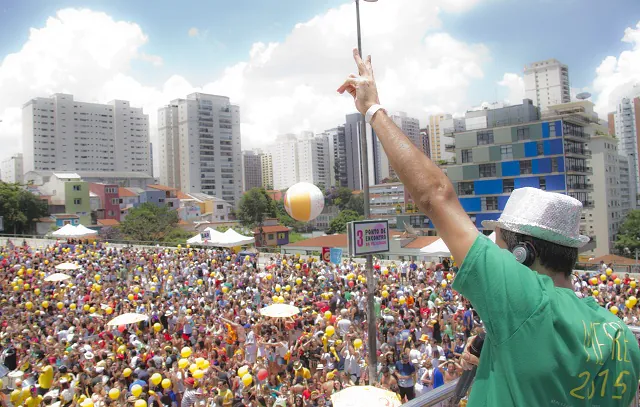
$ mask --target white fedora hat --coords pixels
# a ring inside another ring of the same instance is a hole
[[[490,229],[499,228],[569,247],[580,248],[590,241],[590,237],[579,234],[582,206],[581,202],[567,195],[545,191],[529,187],[515,189],[511,194],[500,217],[497,221],[482,221],[483,228]]]

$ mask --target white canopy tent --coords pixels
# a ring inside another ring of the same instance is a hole
[[[223,247],[233,247],[251,244],[255,242],[255,238],[241,235],[241,234],[232,229],[228,229],[223,235],[221,240],[217,243]]]
[[[254,243],[255,239],[252,237],[244,236],[232,229],[228,229],[226,232],[222,233],[211,228],[206,228],[199,234],[187,240],[187,244],[203,245],[221,247],[233,247],[246,245]]]
[[[202,245],[210,245],[215,246],[215,242],[221,239],[223,233],[209,227],[198,234],[187,240],[187,244]]]
[[[75,232],[76,233],[75,237],[86,237],[96,235],[98,232],[94,230],[88,228],[80,224],[74,228],[76,229]]]
[[[67,238],[76,237],[76,227],[70,224],[66,224],[61,228],[51,233],[53,237]]]
[[[420,251],[422,254],[433,257],[450,257],[451,254],[448,248],[442,239],[438,239],[438,240],[429,245],[423,247]],[[496,238],[495,231],[488,237],[495,243]]]

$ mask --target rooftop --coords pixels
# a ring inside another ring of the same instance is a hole
[[[406,249],[420,249],[431,244],[440,239],[440,237],[438,236],[419,236],[412,241],[408,244],[403,247]]]
[[[120,187],[118,190],[119,196],[120,197],[122,198],[127,197],[137,197],[138,195],[134,192],[127,188]]]
[[[285,232],[289,232],[290,230],[288,227],[280,225],[275,225],[277,226],[263,226],[262,229],[263,233],[274,233]],[[260,233],[260,228],[255,228],[253,233]]]
[[[64,172],[54,172],[53,175],[60,179],[76,179],[80,180],[81,178],[81,176],[79,174],[71,172],[68,173]]]
[[[177,189],[175,188],[170,187],[162,185],[155,184],[152,184],[148,185],[148,188],[164,191],[177,191]]]
[[[114,219],[100,219],[96,221],[99,226],[106,226],[110,227],[117,226],[121,223],[120,222]]]

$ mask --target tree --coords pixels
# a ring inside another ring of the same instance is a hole
[[[624,221],[620,227],[617,235],[617,239],[614,246],[623,254],[628,255],[635,254],[635,250],[640,249],[640,210],[632,210],[627,215]]]
[[[178,227],[175,227],[166,234],[162,240],[164,243],[175,244],[183,244],[190,238],[196,233],[186,231]]]
[[[106,241],[115,241],[122,240],[122,234],[119,228],[115,227],[105,227],[101,228],[98,234],[100,238]]]
[[[339,215],[330,222],[329,229],[327,232],[329,234],[342,233],[346,233],[347,223],[364,219],[357,212],[350,210],[344,210],[339,213]]]
[[[346,207],[346,209],[351,210],[357,213],[362,216],[363,214],[364,216],[364,194],[359,194],[353,195],[353,193]]]
[[[275,201],[269,196],[264,188],[252,188],[243,195],[240,201],[237,212],[237,217],[243,226],[248,227],[255,227],[263,223],[265,219],[277,217],[276,206]]]
[[[157,206],[151,203],[144,203],[138,207],[130,210],[125,220],[121,222],[120,229],[127,238],[138,241],[161,241],[175,228],[179,221],[178,213],[167,206]]]
[[[18,184],[12,184],[0,182],[0,216],[3,216],[5,230],[13,232],[15,234],[26,233],[32,230],[36,220],[47,215],[48,208],[46,203],[30,192],[24,189]]]

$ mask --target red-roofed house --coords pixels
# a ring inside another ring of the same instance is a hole
[[[263,225],[254,229],[254,233],[255,243],[257,247],[265,247],[263,246],[273,247],[285,245],[289,244],[289,234],[290,230],[288,227],[278,224],[276,220],[270,219],[265,221]]]

